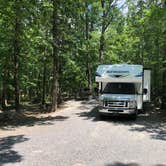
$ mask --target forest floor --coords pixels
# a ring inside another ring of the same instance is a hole
[[[75,104],[80,102],[77,102],[73,100],[73,104],[72,102],[65,102],[59,106],[57,112],[48,112],[48,110],[42,108],[40,104],[27,104],[20,106],[20,111],[17,113],[12,107],[10,110],[10,108],[5,112],[0,111],[0,129],[11,127],[13,128],[21,126],[32,126],[36,124],[41,124],[44,122],[48,120],[49,122],[55,115],[56,117],[56,113],[65,109],[66,108],[68,108],[72,109]],[[151,118],[152,119],[158,119],[162,120],[163,118],[165,121],[166,117],[166,111],[158,109],[153,108],[155,107],[151,107],[146,110],[146,114],[144,115],[148,114]],[[95,103],[97,107],[97,103],[94,99],[93,105]],[[84,100],[84,102],[89,102],[85,100]]]
[[[27,105],[22,105],[20,106],[20,110],[21,111],[17,112],[11,107],[10,109],[10,107],[5,111],[0,111],[0,129],[11,127],[16,127],[28,125],[32,125],[32,126],[36,123],[42,123],[42,121],[51,120],[50,118],[53,116],[54,116],[55,112],[50,112],[43,108],[42,108],[40,104],[25,104]],[[61,111],[64,107],[65,109],[65,104],[61,104],[57,111],[57,112]]]
[[[166,166],[166,160],[165,156],[166,150],[166,112],[161,110],[150,110],[145,114],[139,114],[138,119],[135,121],[125,117],[109,117],[105,119],[100,119],[97,109],[97,104],[95,100],[87,101],[68,101],[56,112],[43,114],[38,105],[30,105],[25,107],[24,113],[25,119],[17,118],[21,120],[16,123],[10,123],[0,127],[0,166],[41,166],[45,165],[50,166],[54,165],[61,166],[131,166]]]

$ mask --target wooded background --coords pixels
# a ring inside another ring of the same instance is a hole
[[[164,99],[166,95],[166,0],[33,0],[29,1],[25,0],[0,0],[0,90],[1,94],[0,99],[3,110],[9,105],[15,105],[18,112],[20,103],[27,101],[40,103],[44,106],[46,102],[51,102],[51,110],[55,112],[58,104],[65,98],[77,97],[81,95],[83,91],[88,90],[88,94],[92,94],[95,86],[95,70],[99,64],[113,64],[118,63],[141,64],[152,69],[152,92],[153,98],[160,96]]]

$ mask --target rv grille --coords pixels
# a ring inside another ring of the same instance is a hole
[[[122,107],[122,108],[127,107],[127,102],[125,101],[105,101],[104,104],[105,107],[113,108]]]

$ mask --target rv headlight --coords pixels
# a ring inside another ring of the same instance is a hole
[[[129,101],[128,106],[130,108],[135,108],[136,106],[136,101]]]

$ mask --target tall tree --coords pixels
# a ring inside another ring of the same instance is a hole
[[[101,63],[103,61],[103,57],[105,44],[105,38],[104,36],[106,31],[113,20],[115,12],[117,11],[115,11],[116,7],[116,0],[101,0],[101,6],[102,10],[101,17],[101,29],[99,50],[99,62]]]
[[[89,6],[88,1],[85,1],[85,33],[86,49],[86,63],[87,71],[86,69],[88,83],[88,87],[90,95],[92,94],[92,85],[91,70],[90,57],[89,52],[90,36],[89,32],[90,34],[90,30],[89,26],[90,24],[89,19],[90,21],[88,14],[89,16]]]
[[[52,32],[53,38],[53,82],[52,99],[52,104],[51,111],[55,111],[57,110],[58,102],[59,85],[58,77],[59,77],[58,71],[59,63],[59,57],[58,52],[59,52],[58,48],[59,44],[58,39],[58,26],[59,20],[58,9],[60,4],[60,0],[53,0],[53,28]]]
[[[163,70],[164,68],[162,77],[163,81],[163,88],[162,86],[163,94],[163,107],[166,108],[166,28],[165,28],[163,32],[164,40],[163,49],[164,47],[163,51],[164,49],[163,54]],[[165,17],[164,18],[165,22],[164,20],[165,24],[166,27],[166,20],[165,21],[166,17],[166,0],[163,1],[163,5],[162,9],[163,7],[163,12],[161,13],[163,13]]]
[[[15,95],[15,105],[16,111],[19,111],[20,100],[19,81],[19,66],[20,50],[20,43],[21,27],[21,21],[20,17],[21,13],[21,1],[19,0],[15,0],[15,17],[14,34],[14,38],[13,45],[14,53],[13,51],[14,59],[14,79]]]

